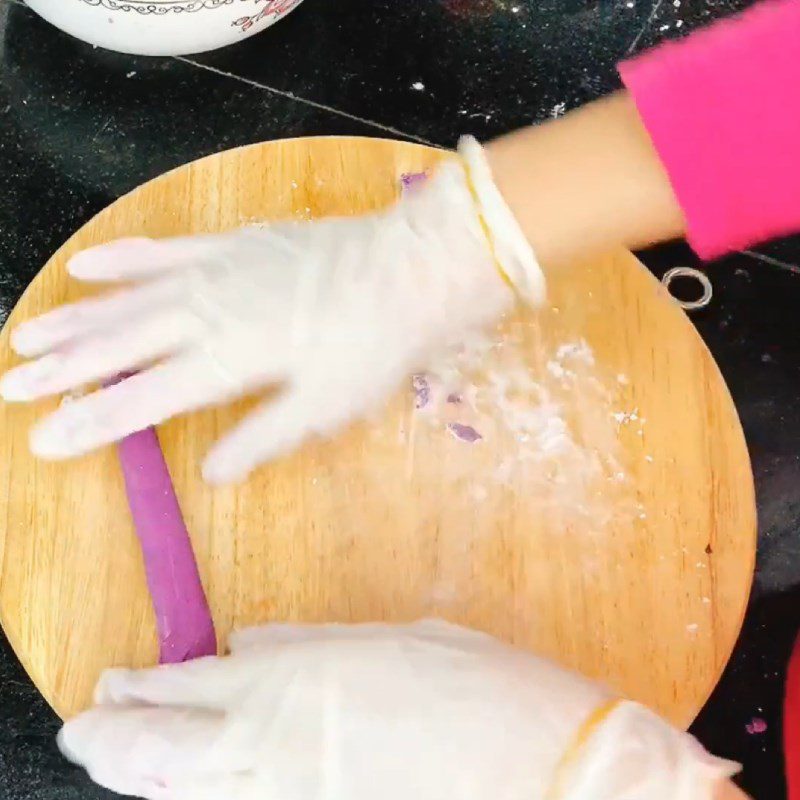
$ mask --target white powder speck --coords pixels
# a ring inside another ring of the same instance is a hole
[[[564,380],[575,377],[575,372],[566,368],[557,360],[549,360],[546,366],[547,369],[550,374],[559,379]]]
[[[645,456],[645,461],[649,463],[653,463],[655,461],[654,460],[653,456],[648,454],[648,455]]]
[[[535,437],[537,449],[543,454],[556,453],[563,450],[570,437],[566,422],[559,416],[555,414],[555,407],[551,408],[543,407],[540,423],[540,429]]]
[[[710,604],[710,598],[706,597],[702,597],[702,603],[705,604]]]
[[[510,10],[511,10],[512,13],[516,14],[520,12],[521,8],[518,6],[512,6]]]
[[[698,632],[699,626],[697,623],[691,623],[686,626],[686,631],[690,634],[694,634]]]
[[[137,74],[136,71],[131,71],[126,74],[126,78],[130,79],[131,78],[135,76]]]
[[[587,342],[582,339],[575,342],[562,344],[557,350],[555,357],[557,361],[562,361],[566,359],[573,359],[588,366],[593,366],[595,362],[593,353]]]
[[[292,189],[296,189],[298,188],[298,184],[294,179],[293,181],[292,179],[291,184]]]
[[[666,24],[659,27],[659,31],[662,32],[669,30],[670,26],[669,24]]]
[[[621,385],[628,385],[630,382],[628,378],[625,374],[619,373],[616,378],[617,382]]]
[[[627,424],[629,422],[638,420],[638,406],[629,412],[621,411],[612,413],[611,416],[617,423],[619,425]]]
[[[425,85],[421,81],[417,81],[412,84],[411,88],[415,90],[416,91],[422,91],[425,89]]]
[[[550,112],[550,116],[555,119],[563,115],[566,111],[566,104],[565,100],[555,104]]]
[[[617,429],[611,418],[609,405],[613,396],[607,383],[614,380],[613,373],[604,380],[588,343],[581,338],[549,346],[526,337],[531,325],[503,326],[491,334],[475,334],[454,345],[424,372],[430,389],[430,402],[424,412],[414,412],[414,417],[442,434],[451,433],[454,424],[471,427],[494,446],[464,452],[463,463],[454,466],[474,503],[483,493],[472,486],[500,486],[502,491],[524,491],[529,498],[535,493],[541,506],[590,520],[592,530],[600,530],[613,519],[622,515],[632,520],[645,509],[633,509],[629,491],[630,481],[619,460]],[[576,406],[574,396],[582,397]]]
[[[683,20],[677,20],[676,24],[676,28],[680,28],[682,27],[684,23]]]
[[[635,7],[635,3],[630,1],[625,3],[626,7],[627,8],[631,9]]]

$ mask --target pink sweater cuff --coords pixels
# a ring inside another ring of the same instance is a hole
[[[747,12],[676,43],[668,43],[619,66],[619,70],[666,169],[685,218],[689,243],[701,257],[708,259],[780,235],[800,231],[800,0],[767,1]]]

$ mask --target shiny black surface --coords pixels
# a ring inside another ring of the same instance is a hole
[[[401,136],[448,146],[464,131],[486,137],[560,113],[618,86],[614,65],[622,57],[736,10],[747,3],[686,0],[417,0],[311,0],[270,31],[234,47],[189,59],[141,59],[99,51],[57,32],[16,1],[0,0],[0,308],[4,317],[46,258],[73,230],[122,193],[153,176],[190,159],[236,145],[272,138],[326,133]],[[761,525],[756,585],[744,633],[725,677],[693,730],[716,753],[744,762],[743,785],[759,798],[777,798],[783,795],[779,707],[786,654],[800,619],[800,404],[800,339],[796,309],[800,307],[800,241],[788,239],[709,266],[716,297],[710,309],[694,319],[728,381],[744,425],[755,468]],[[3,640],[0,644],[0,799],[5,800],[90,800],[108,795],[60,759],[54,746],[55,720]],[[657,275],[671,265],[696,263],[686,247],[671,246],[643,255]],[[748,734],[745,727],[755,715],[767,721],[764,734]]]

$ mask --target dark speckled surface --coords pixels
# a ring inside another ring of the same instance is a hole
[[[55,31],[16,1],[0,0],[0,310],[3,318],[45,259],[73,230],[122,193],[166,169],[211,152],[264,139],[313,134],[395,135],[450,146],[463,131],[486,137],[555,115],[617,87],[615,61],[665,38],[679,36],[745,5],[741,0],[488,0],[309,0],[277,27],[236,47],[188,59],[141,59],[94,50]],[[756,473],[760,519],[758,571],[752,603],[741,640],[728,671],[693,730],[710,749],[744,763],[743,785],[762,800],[783,796],[779,707],[785,659],[800,618],[800,329],[796,321],[800,298],[800,239],[787,239],[709,266],[716,297],[711,307],[694,321],[721,366],[742,417]],[[88,800],[108,796],[60,759],[53,742],[58,723],[29,682],[4,640],[0,644],[0,800]],[[689,250],[676,244],[643,255],[656,274],[673,265],[696,263]],[[744,727],[755,715],[767,721],[766,732],[750,736]]]

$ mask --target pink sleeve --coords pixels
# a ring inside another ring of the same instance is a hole
[[[620,65],[619,70],[664,165],[685,216],[688,241],[700,256],[707,259],[780,235],[800,231],[800,0],[770,0],[749,11],[676,43],[668,43]]]

